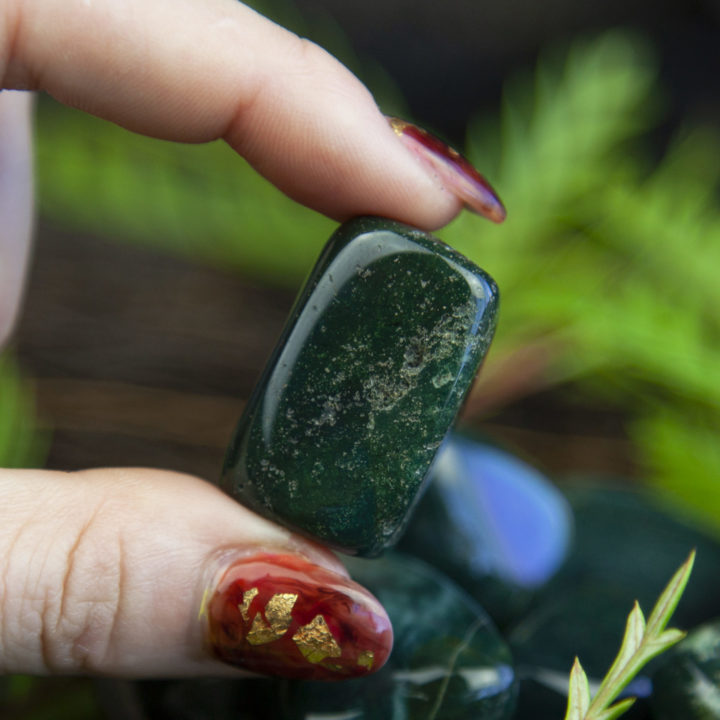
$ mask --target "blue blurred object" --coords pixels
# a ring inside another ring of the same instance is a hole
[[[455,435],[448,442],[436,466],[434,482],[458,531],[466,535],[468,546],[468,559],[472,571],[493,574],[524,587],[533,588],[543,584],[557,571],[567,553],[571,535],[571,515],[568,504],[557,490],[535,469],[511,455],[494,447],[480,444],[466,437]]]
[[[403,550],[422,558],[442,570],[475,596],[501,625],[524,607],[532,592],[548,581],[562,565],[570,546],[573,526],[571,510],[563,495],[538,471],[506,452],[462,434],[453,432],[445,443],[431,472],[431,484],[423,497],[400,545]]]

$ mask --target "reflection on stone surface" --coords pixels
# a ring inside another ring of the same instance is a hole
[[[504,624],[520,611],[531,595],[531,591],[545,584],[558,569],[567,555],[572,533],[572,516],[567,502],[559,491],[535,469],[506,452],[462,434],[452,433],[442,448],[432,469],[430,484],[418,507],[400,544],[400,548],[424,559],[450,576],[481,602],[496,620]]]
[[[515,675],[508,648],[481,607],[448,579],[420,561],[397,553],[391,553],[381,559],[372,561],[351,560],[348,564],[352,577],[370,589],[386,607],[393,623],[395,638],[394,649],[385,666],[375,674],[365,678],[331,685],[308,682],[279,682],[277,695],[283,705],[277,717],[286,720],[304,720],[326,718],[346,718],[356,720],[401,720],[432,717],[438,720],[510,720],[515,702]]]
[[[226,459],[222,486],[241,502],[261,514],[310,535],[344,552],[374,556],[395,542],[440,445],[456,415],[493,336],[498,292],[493,281],[470,261],[428,234],[379,218],[360,218],[343,225],[331,238],[294,307],[278,345],[244,413]]]

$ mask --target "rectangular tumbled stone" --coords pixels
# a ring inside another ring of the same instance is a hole
[[[437,451],[453,422],[489,345],[494,329],[498,298],[495,282],[466,258],[432,236],[401,224],[378,218],[357,218],[341,226],[328,242],[294,306],[279,341],[241,419],[225,461],[222,485],[231,495],[256,512],[347,553],[371,556],[392,545],[404,526]]]

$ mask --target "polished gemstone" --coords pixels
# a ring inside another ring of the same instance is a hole
[[[434,458],[455,417],[492,339],[497,305],[497,290],[493,281],[471,262],[432,236],[401,224],[378,218],[359,218],[344,224],[331,238],[298,298],[275,351],[248,404],[226,458],[222,486],[239,501],[263,515],[351,554],[374,556],[393,544],[404,526]]]
[[[568,503],[560,491],[538,471],[509,453],[467,435],[453,432],[441,449],[431,471],[431,480],[399,545],[400,549],[422,558],[448,575],[480,602],[497,622],[503,625],[517,617],[530,601],[534,592],[545,584],[557,571],[567,555],[572,535],[572,516]]]
[[[720,718],[720,619],[693,630],[677,647],[660,659],[661,666],[653,676],[653,693],[651,702],[653,717],[657,720],[709,720]]]
[[[509,650],[484,610],[450,580],[420,561],[397,553],[388,553],[384,558],[372,561],[354,559],[347,563],[353,578],[371,590],[387,609],[395,631],[394,648],[385,666],[374,675],[333,685],[310,682],[286,682],[278,688],[277,697],[281,699],[277,717],[286,720],[314,718],[346,718],[354,720],[402,720],[410,718],[433,718],[437,720],[508,720],[512,715],[515,703],[516,681]]]

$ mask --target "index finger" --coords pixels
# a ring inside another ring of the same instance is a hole
[[[290,33],[234,0],[57,0],[7,0],[0,15],[0,73],[5,88],[43,89],[62,101],[141,133],[172,140],[198,143],[223,138],[265,176],[294,199],[339,220],[359,213],[384,215],[428,229],[445,224],[459,211],[460,204],[399,140],[378,109],[370,93],[346,68],[317,46]]]

